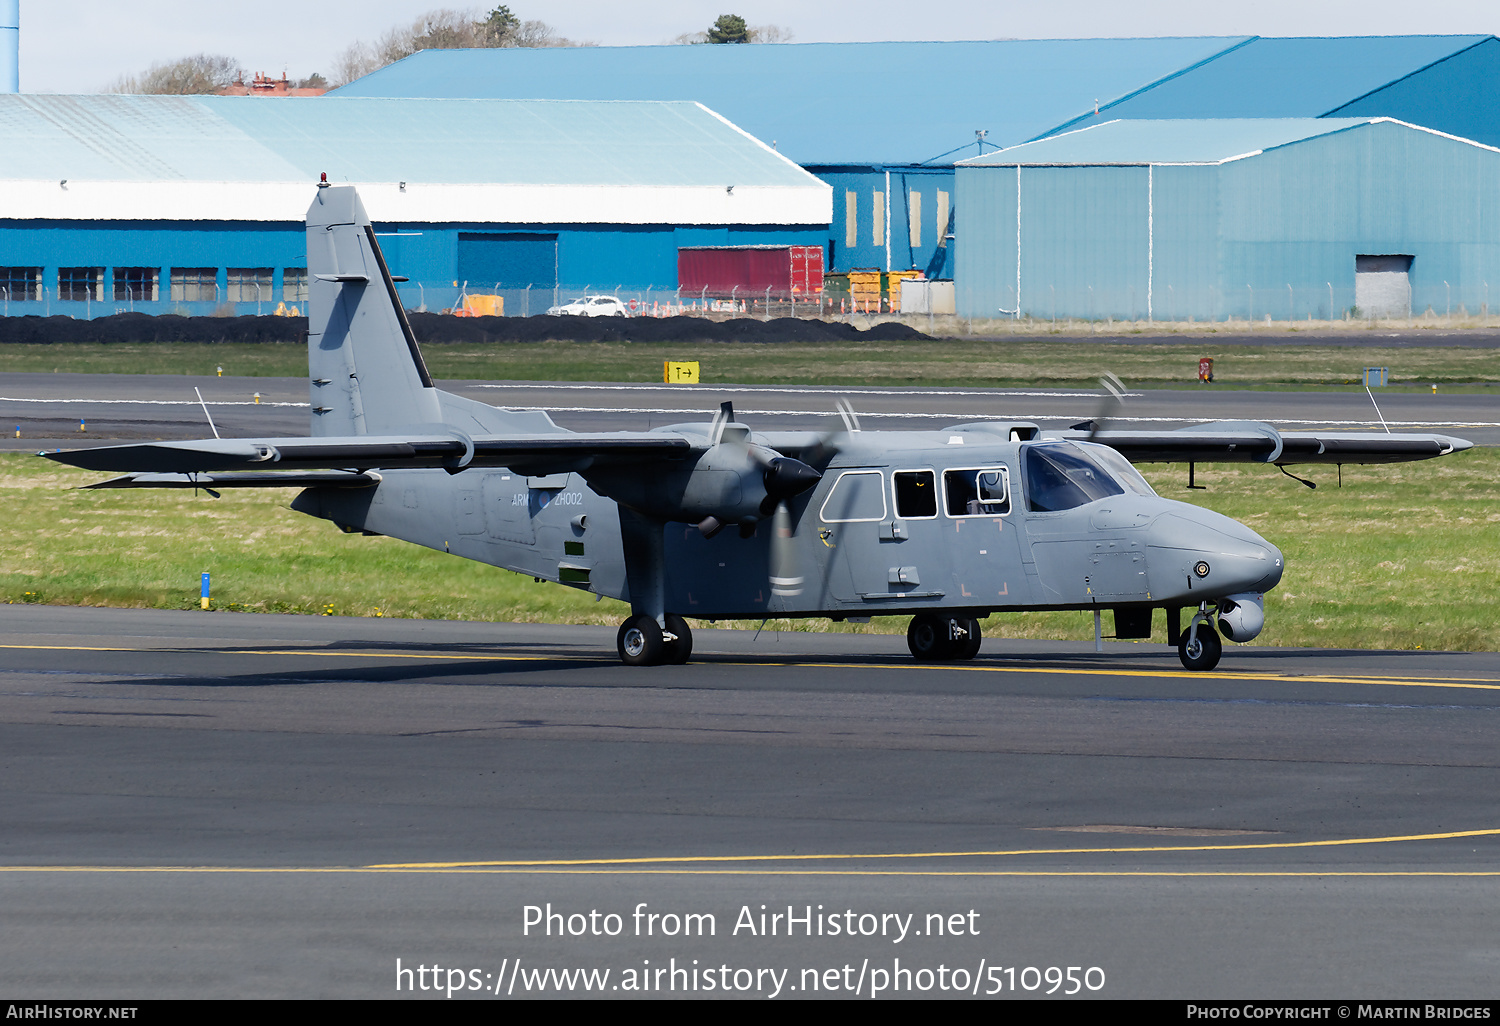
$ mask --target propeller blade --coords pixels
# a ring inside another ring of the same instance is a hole
[[[819,438],[816,444],[801,454],[806,462],[816,465],[826,465],[841,449],[841,440],[851,434],[860,432],[861,428],[857,415],[848,399],[841,396],[836,402],[836,409],[841,421],[841,427],[824,432]]]
[[[1104,430],[1109,420],[1123,404],[1125,387],[1122,381],[1112,372],[1107,372],[1099,379],[1101,387],[1104,391],[1098,411],[1092,419],[1072,426],[1072,430],[1085,430],[1089,432],[1087,440],[1092,441],[1098,433]]]

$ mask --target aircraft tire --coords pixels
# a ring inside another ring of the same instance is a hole
[[[680,615],[668,613],[665,617],[667,631],[677,636],[675,641],[665,642],[662,663],[666,665],[683,665],[690,659],[693,644],[691,631],[685,620]]]
[[[1222,644],[1211,623],[1201,623],[1196,634],[1196,643],[1190,647],[1189,640],[1190,632],[1185,630],[1181,633],[1178,645],[1180,659],[1185,668],[1194,671],[1206,671],[1214,669],[1219,662],[1222,654]]]
[[[954,643],[954,654],[952,658],[961,661],[972,660],[978,653],[982,643],[982,635],[979,623],[974,619],[965,618],[958,621],[960,626],[968,633],[965,640]]]
[[[949,637],[947,620],[925,612],[913,617],[907,632],[908,647],[914,659],[920,662],[946,661],[954,658],[954,649]]]
[[[665,661],[665,643],[661,629],[652,616],[637,615],[629,618],[622,624],[617,636],[617,647],[621,661],[631,666],[649,666],[658,665]]]

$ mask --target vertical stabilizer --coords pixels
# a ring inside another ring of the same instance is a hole
[[[320,186],[307,218],[310,401],[313,409],[311,435],[397,434],[443,422],[439,397],[423,361],[367,215],[354,187]]]

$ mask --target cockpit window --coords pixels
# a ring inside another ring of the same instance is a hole
[[[1124,494],[1125,490],[1101,465],[1095,462],[1080,448],[1065,442],[1029,446],[1025,450],[1025,468],[1026,488],[1030,511],[1045,512],[1067,510],[1110,496]]]
[[[1086,444],[1084,448],[1089,457],[1100,463],[1128,490],[1140,495],[1156,497],[1157,493],[1129,461],[1117,451],[1107,446],[1095,444]]]

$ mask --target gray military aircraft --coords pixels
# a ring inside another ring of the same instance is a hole
[[[846,405],[842,430],[826,432],[757,432],[737,420],[727,402],[710,423],[682,424],[641,432],[576,433],[560,428],[543,412],[496,408],[435,389],[356,190],[322,184],[308,213],[310,437],[225,439],[121,445],[41,455],[82,468],[129,473],[88,487],[304,487],[291,507],[352,532],[389,536],[629,602],[632,614],[618,631],[618,656],[630,665],[684,663],[693,649],[687,620],[821,616],[857,621],[875,615],[910,615],[909,648],[918,660],[970,660],[981,647],[979,620],[999,611],[1083,609],[1113,611],[1116,637],[1148,638],[1153,608],[1168,610],[1168,636],[1189,669],[1211,670],[1222,654],[1218,636],[1248,642],[1264,625],[1263,595],[1283,577],[1282,552],[1251,530],[1223,515],[1157,496],[1129,461],[1345,463],[1422,459],[1470,447],[1468,442],[1439,435],[1283,434],[1260,422],[1224,422],[1168,432],[1112,431],[1094,422],[1054,437],[1028,422],[963,423],[937,431],[863,432]]]

